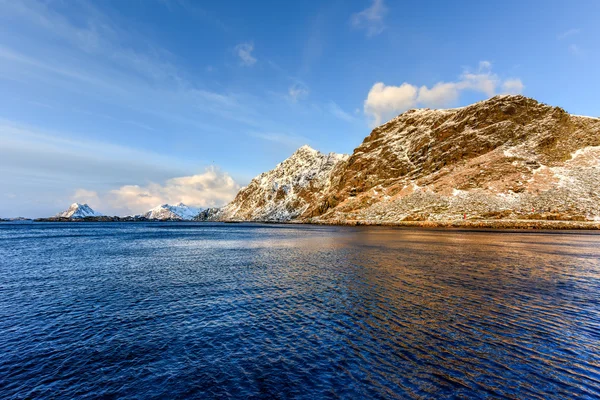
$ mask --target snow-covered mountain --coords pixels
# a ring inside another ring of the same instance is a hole
[[[95,211],[87,204],[73,203],[67,210],[60,213],[55,216],[61,218],[68,218],[75,219],[89,217],[99,217],[103,215]]]
[[[235,199],[219,211],[207,217],[207,219],[263,221],[288,221],[301,215],[312,204],[316,202],[316,196],[327,189],[332,171],[342,162],[347,159],[347,155],[333,153],[323,154],[305,144],[287,159],[279,164],[272,170],[255,177],[248,186],[240,190]]]
[[[202,210],[198,208],[188,206],[182,203],[176,205],[172,205],[166,204],[160,205],[150,210],[144,214],[141,215],[147,219],[158,220],[192,220],[196,218]]]
[[[573,115],[558,107],[553,107],[523,96],[502,95],[464,107],[452,109],[420,109],[410,110],[373,130],[350,156],[334,154],[324,155],[305,145],[274,169],[253,179],[247,187],[242,189],[231,203],[221,209],[203,213],[199,218],[208,220],[287,221],[338,223],[400,223],[404,221],[505,220],[545,220],[600,221],[600,119]]]
[[[272,221],[292,221],[322,223],[399,223],[464,221],[508,221],[523,220],[596,221],[600,227],[600,118],[571,115],[559,107],[553,107],[523,96],[502,95],[464,107],[452,109],[420,109],[410,110],[374,129],[354,151],[352,155],[323,154],[307,146],[302,147],[272,170],[255,177],[248,186],[240,190],[232,202],[220,209],[197,209],[183,204],[158,206],[141,216],[149,219],[170,220]],[[89,206],[76,203],[58,217],[75,218],[98,215]]]

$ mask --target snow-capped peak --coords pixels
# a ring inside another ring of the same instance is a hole
[[[148,219],[167,220],[191,220],[198,216],[202,209],[197,208],[188,206],[181,202],[177,205],[163,204],[158,206],[150,210],[146,213],[142,215]]]
[[[93,210],[89,205],[85,204],[78,203],[76,202],[71,205],[67,210],[60,213],[56,215],[56,217],[65,218],[77,218],[94,217],[98,217],[103,215]]]
[[[308,145],[304,144],[306,145],[304,145],[297,149],[295,153],[309,152],[312,153],[317,153],[319,152]]]
[[[260,221],[286,221],[301,215],[329,184],[331,173],[340,162],[345,160],[350,156],[336,153],[323,154],[307,145],[304,145],[295,151],[290,157],[278,164],[270,171],[261,174],[253,179],[248,186],[240,191],[234,200],[222,209],[219,218],[226,219],[236,219]]]

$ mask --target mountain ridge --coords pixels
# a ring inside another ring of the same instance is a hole
[[[210,217],[210,219],[227,220],[284,221],[288,221],[296,218],[300,215],[316,200],[314,196],[324,190],[330,179],[330,175],[337,165],[348,157],[347,155],[332,153],[324,154],[305,144],[298,149],[288,158],[280,163],[273,169],[263,173],[252,179],[250,183],[239,191],[234,200]]]
[[[417,109],[409,110],[374,129],[350,155],[339,156],[315,186],[304,187],[303,202],[295,203],[277,191],[279,183],[291,181],[306,172],[300,167],[288,173],[280,166],[293,164],[304,146],[273,169],[256,177],[247,188],[242,189],[233,201],[207,218],[211,220],[276,221],[326,223],[398,223],[414,221],[442,221],[500,219],[528,219],[584,221],[600,221],[600,196],[595,188],[600,187],[600,120],[594,117],[572,116],[560,107],[553,107],[520,95],[501,95],[463,107],[451,109]],[[307,156],[305,168],[313,171],[317,161]],[[270,210],[285,208],[285,213],[274,213]]]

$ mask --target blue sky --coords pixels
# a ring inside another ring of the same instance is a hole
[[[235,1],[207,2],[183,0],[77,1],[0,1],[0,216],[50,216],[75,201],[83,201],[107,215],[137,213],[163,202],[184,202],[199,206],[218,206],[231,199],[241,185],[289,156],[298,147],[306,143],[323,152],[351,152],[376,125],[412,107],[452,107],[468,104],[501,93],[522,93],[576,114],[600,116],[600,24],[600,2],[517,1],[491,2],[402,2],[387,0],[281,2],[271,1]]]

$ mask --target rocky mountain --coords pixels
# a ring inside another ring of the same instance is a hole
[[[354,151],[351,156],[334,154],[324,155],[306,146],[301,148],[273,170],[258,176],[219,212],[214,212],[206,219],[229,220],[285,221],[340,223],[400,223],[410,221],[494,220],[541,220],[600,221],[600,119],[571,115],[561,108],[549,106],[526,97],[505,95],[457,109],[421,109],[411,110],[374,129]]]
[[[60,218],[79,219],[87,217],[98,217],[102,216],[102,214],[95,212],[88,204],[73,203],[67,210],[57,214],[54,218]]]
[[[180,203],[176,205],[163,204],[156,207],[141,215],[141,217],[151,220],[195,220],[202,210],[200,209],[188,206],[182,203]]]
[[[419,109],[409,111],[373,130],[334,177],[321,202],[313,206],[303,217],[326,221],[344,220],[375,222],[470,219],[539,219],[600,220],[600,119],[575,116],[558,107],[552,107],[522,96],[497,96],[488,100],[458,109],[442,110]]]
[[[254,178],[247,187],[241,189],[233,201],[216,213],[207,216],[207,219],[263,221],[288,221],[299,217],[314,204],[319,203],[322,193],[328,192],[332,173],[339,164],[347,160],[348,156],[334,153],[323,154],[305,145],[300,148],[290,157],[276,166],[273,170],[264,173]]]

